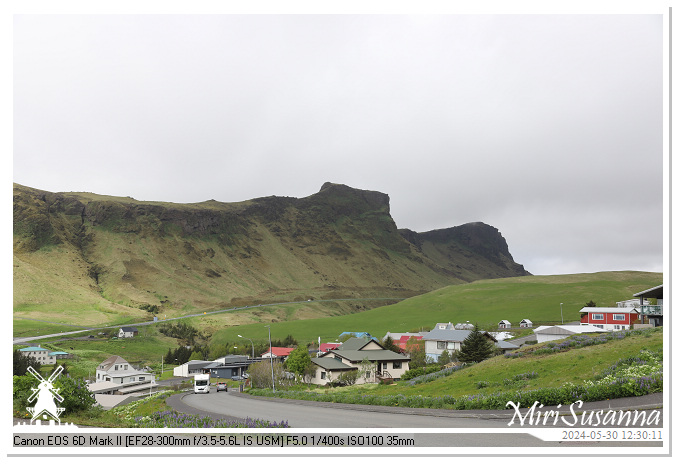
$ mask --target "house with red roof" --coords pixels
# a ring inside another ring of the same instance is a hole
[[[295,348],[273,347],[261,355],[261,358],[270,358],[279,359],[283,361],[286,359]]]

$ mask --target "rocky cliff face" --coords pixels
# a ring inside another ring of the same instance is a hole
[[[356,189],[344,185],[325,183],[318,193],[304,198],[266,197],[239,203],[222,203],[212,200],[197,204],[178,204],[150,202],[80,193],[53,193],[14,185],[15,304],[29,304],[43,277],[54,272],[54,264],[68,256],[69,265],[59,267],[66,288],[74,273],[88,276],[89,282],[80,284],[69,293],[94,292],[101,298],[133,307],[146,304],[189,305],[201,308],[222,307],[243,299],[262,300],[291,297],[364,296],[408,296],[452,284],[484,278],[506,277],[529,274],[513,261],[506,242],[496,228],[477,223],[424,233],[398,229],[389,213],[389,196],[383,193]],[[30,266],[31,278],[25,277]]]

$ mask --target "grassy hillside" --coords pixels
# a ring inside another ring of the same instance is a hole
[[[139,308],[145,305],[158,306],[160,313],[171,317],[193,312],[253,304],[314,299],[388,297],[408,297],[448,285],[479,279],[524,275],[528,273],[511,259],[506,242],[497,229],[478,222],[428,234],[399,231],[389,213],[389,197],[385,194],[326,183],[320,191],[305,198],[269,197],[237,203],[223,203],[212,200],[195,204],[175,204],[95,195],[88,193],[50,193],[15,184],[13,233],[14,265],[14,313],[22,317],[88,325],[99,325],[149,320],[152,316]],[[312,306],[322,314],[346,314],[366,307],[339,303],[330,307]]]
[[[380,338],[387,332],[416,332],[423,328],[427,330],[438,322],[461,322],[470,321],[486,328],[496,327],[499,320],[506,319],[517,326],[521,319],[529,317],[536,325],[561,323],[560,303],[563,303],[564,322],[579,320],[579,310],[592,299],[598,306],[614,306],[616,301],[631,299],[633,294],[662,283],[662,274],[639,272],[603,272],[590,274],[546,276],[530,276],[479,281],[467,284],[449,286],[426,294],[413,297],[395,304],[353,314],[324,319],[277,322],[271,325],[272,337],[282,338],[291,333],[297,340],[311,342],[321,336],[322,342],[333,341],[344,331],[366,331]],[[213,334],[212,343],[234,342],[238,334],[259,340],[267,338],[267,330],[263,323],[226,328]]]

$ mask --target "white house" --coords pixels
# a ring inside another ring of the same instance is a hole
[[[504,329],[509,328],[511,328],[511,323],[507,320],[503,320],[498,323],[498,328]]]
[[[131,338],[137,335],[138,334],[138,330],[134,327],[121,327],[118,334],[118,338]]]
[[[520,327],[523,328],[528,328],[533,327],[533,322],[528,319],[523,319],[520,323]]]
[[[425,342],[425,352],[426,356],[437,362],[439,357],[445,350],[452,354],[455,351],[459,351],[463,342],[471,334],[472,330],[461,330],[457,329],[450,323],[437,323],[434,329],[422,337]],[[487,332],[481,332],[493,343],[495,347],[505,351],[518,349],[518,346],[505,341],[497,339]]]
[[[96,382],[111,382],[115,384],[144,383],[155,381],[155,375],[150,373],[134,369],[126,360],[119,356],[112,356],[100,364],[96,370]]]
[[[55,364],[57,358],[56,354],[52,353],[48,350],[39,346],[35,347],[30,347],[19,349],[22,354],[31,358],[43,365]]]

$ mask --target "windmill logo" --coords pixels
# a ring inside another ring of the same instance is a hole
[[[37,398],[35,406],[26,408],[28,412],[32,414],[31,424],[38,418],[42,417],[46,420],[48,415],[60,424],[59,416],[65,411],[65,408],[57,406],[56,399],[60,404],[64,400],[59,394],[59,389],[54,388],[53,382],[56,378],[63,370],[63,366],[59,365],[56,369],[46,381],[32,366],[28,368],[29,373],[35,377],[40,382],[37,388],[30,388],[34,392],[28,399],[28,403],[32,403]]]

